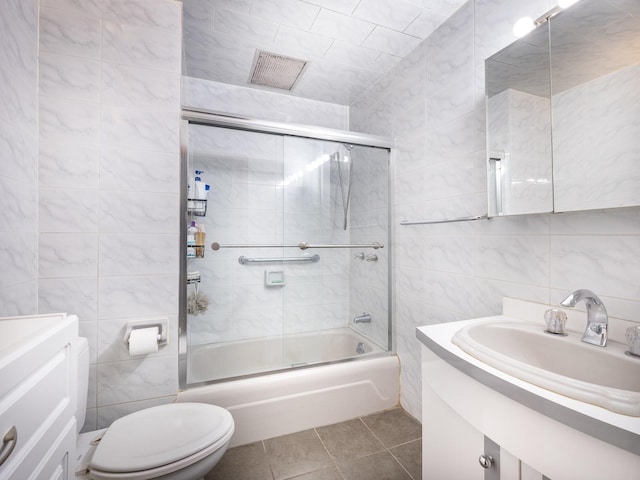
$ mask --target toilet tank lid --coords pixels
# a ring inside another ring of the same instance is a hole
[[[227,410],[213,405],[196,403],[175,403],[148,408],[128,415],[115,421],[108,429],[95,450],[90,463],[92,468],[106,472],[122,473],[146,470],[169,464],[190,456],[212,445],[233,430],[234,424],[231,414]]]

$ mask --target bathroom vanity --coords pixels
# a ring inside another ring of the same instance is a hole
[[[78,335],[78,317],[62,314],[22,317],[0,318],[0,480],[35,479],[74,479],[76,424],[74,415],[76,399],[76,357],[73,353],[73,341]]]
[[[465,327],[518,321],[527,329],[538,323],[543,338],[530,355],[524,354],[525,363],[553,357],[553,348],[564,349],[566,344],[554,343],[562,339],[544,333],[544,312],[549,306],[505,298],[504,315],[493,317],[421,327],[415,332],[422,344],[423,408],[423,479],[509,479],[536,480],[637,478],[640,473],[640,416],[625,415],[575,398],[589,393],[576,390],[573,398],[556,392],[551,382],[546,388],[522,379],[525,375],[505,373],[506,367],[495,368],[466,352],[452,342],[452,338]],[[610,319],[609,345],[604,349],[595,351],[595,355],[609,355],[617,361],[625,361],[623,333],[629,322]],[[586,312],[569,310],[568,336],[580,338],[586,322]],[[621,365],[631,372],[632,385],[627,393],[632,405],[640,395],[640,389],[633,379],[640,370],[640,359],[630,358],[631,363]],[[573,372],[572,355],[560,355],[556,356],[566,362],[568,373]],[[616,397],[619,392],[605,386],[594,390]],[[602,348],[584,344],[589,350]]]

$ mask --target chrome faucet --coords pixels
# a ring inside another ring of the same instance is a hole
[[[363,312],[361,315],[358,315],[353,318],[353,322],[354,324],[365,323],[371,323],[371,315]]]
[[[596,294],[589,290],[584,289],[580,289],[567,296],[561,303],[562,306],[569,307],[574,307],[579,301],[584,300],[587,311],[587,325],[581,341],[598,346],[604,347],[607,342],[608,315],[605,306]]]

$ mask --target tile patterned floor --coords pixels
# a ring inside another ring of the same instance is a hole
[[[215,468],[206,476],[206,480],[421,480],[421,425],[400,408],[396,408],[332,425],[325,426],[229,449]]]

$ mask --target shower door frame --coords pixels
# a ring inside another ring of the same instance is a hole
[[[379,148],[388,150],[388,204],[387,247],[391,250],[388,256],[387,301],[388,308],[387,329],[387,350],[384,355],[392,354],[395,350],[392,319],[395,312],[395,308],[392,279],[392,265],[391,243],[393,223],[393,207],[391,201],[393,197],[393,189],[392,175],[395,143],[393,139],[374,135],[299,124],[293,124],[225,115],[211,110],[201,109],[183,108],[181,112],[180,134],[180,215],[179,307],[178,330],[178,370],[179,389],[183,390],[190,386],[197,386],[218,383],[227,379],[203,382],[195,384],[187,384],[187,357],[188,353],[186,301],[187,297],[187,248],[186,244],[187,228],[186,216],[187,208],[187,188],[189,144],[188,128],[190,124],[239,130],[344,143],[358,146]],[[295,368],[312,368],[316,366],[355,360],[358,358],[349,357],[344,359],[298,367]],[[262,372],[233,378],[251,377],[291,370],[289,368],[266,372]]]

